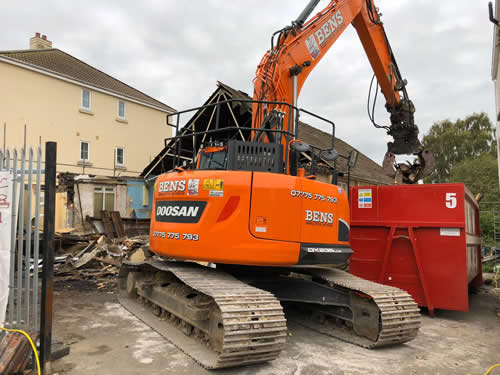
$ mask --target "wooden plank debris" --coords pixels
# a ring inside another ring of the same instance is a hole
[[[73,267],[76,269],[80,268],[84,266],[88,263],[95,259],[95,258],[100,251],[103,249],[99,248],[95,248],[95,249],[88,253],[83,254],[81,258],[76,261],[72,263]]]
[[[489,256],[483,256],[482,259],[482,263],[484,263],[496,260],[496,259],[500,259],[500,255],[491,255]]]
[[[89,215],[87,215],[85,220],[89,225],[92,230],[95,234],[100,234],[100,233],[97,227],[94,222]]]
[[[73,247],[66,248],[67,254],[61,257],[63,262],[55,265],[55,272],[56,282],[70,282],[64,287],[88,287],[94,285],[98,286],[97,289],[109,292],[115,288],[116,284],[115,276],[118,275],[123,259],[132,259],[137,261],[151,256],[152,253],[149,247],[149,235],[143,235],[127,238],[117,239],[102,235],[98,238],[94,237],[88,237],[88,241],[84,248],[79,247],[78,252],[72,251]],[[76,281],[89,280],[93,283],[80,284]]]
[[[0,374],[22,374],[29,363],[32,352],[32,348],[26,337],[19,333],[13,333],[9,332],[0,334]],[[37,335],[28,333],[35,343],[37,340]]]
[[[104,227],[105,233],[109,238],[114,238],[115,234],[112,220],[109,211],[102,210],[101,212],[101,216]]]
[[[111,219],[113,223],[115,232],[118,238],[121,238],[125,237],[125,233],[120,214],[118,211],[111,211],[110,213]]]
[[[87,246],[78,253],[74,256],[78,258],[79,258],[84,255],[87,251],[90,251],[94,249],[97,243],[97,240],[92,240],[94,241],[90,242],[88,246]],[[103,237],[102,235],[101,237]]]
[[[121,267],[121,262],[117,260],[110,258],[96,257],[95,259],[100,262],[103,263],[117,267]]]

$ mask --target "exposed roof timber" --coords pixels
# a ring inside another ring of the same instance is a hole
[[[395,182],[392,179],[384,175],[382,167],[362,153],[357,150],[359,153],[359,157],[357,166],[351,170],[351,177],[363,182],[371,184],[391,184]],[[301,138],[304,142],[312,144],[322,148],[327,148],[331,147],[331,135],[300,121],[299,123]],[[222,83],[218,82],[218,87],[210,96],[204,105],[212,103],[216,100],[239,99],[251,99],[248,95],[240,91],[233,89]],[[251,107],[243,102],[240,111],[230,106],[231,111],[231,115],[224,113],[227,118],[233,117],[232,121],[236,118],[238,126],[243,128],[251,118]],[[198,111],[186,125],[187,126],[194,123],[194,119],[198,120],[198,127],[205,124],[208,119],[208,126],[205,130],[210,129],[209,125],[213,123],[215,111],[215,106],[209,119],[205,108]],[[337,137],[335,140],[335,147],[340,154],[347,155],[354,148]],[[152,163],[158,164],[157,158],[162,158],[167,157],[160,153],[145,169],[147,172],[146,176],[154,172],[155,166],[151,167]],[[336,161],[337,170],[347,172],[347,161],[343,158]],[[323,163],[331,168],[333,163],[328,162],[322,159]],[[205,117],[200,118],[202,110]],[[185,127],[180,132],[186,132]],[[241,130],[244,135],[245,131]]]
[[[237,127],[240,128],[239,124],[237,120],[229,103],[226,103],[227,106],[234,121]],[[245,139],[241,130],[239,128],[239,134],[240,134],[243,141],[245,141]],[[223,92],[222,95],[224,98],[224,100],[228,100],[225,94]]]
[[[214,114],[215,114],[217,106],[214,106],[212,112],[212,113],[206,127],[205,132],[209,130],[211,122],[212,122]],[[201,143],[203,144],[205,141],[207,135],[206,132],[203,136]],[[216,97],[219,98],[220,96],[220,95]],[[205,110],[206,108],[202,109]]]
[[[205,108],[203,109],[198,111],[198,113],[189,120],[184,127],[187,127],[197,120],[198,120],[201,115],[204,112]],[[211,104],[212,104],[216,97],[218,97],[218,95],[217,90],[213,93],[212,93],[205,103],[202,105],[205,106]]]

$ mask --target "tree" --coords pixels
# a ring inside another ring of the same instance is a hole
[[[498,169],[497,158],[489,153],[484,153],[479,156],[461,161],[452,168],[450,175],[449,182],[463,182],[474,195],[481,194],[482,197],[481,202],[494,202],[500,200],[500,189],[498,183]],[[487,211],[493,208],[482,206],[480,217],[480,224],[482,235],[482,241],[483,245],[494,245],[494,218],[492,213]]]
[[[489,153],[485,153],[473,158],[464,160],[458,163],[452,168],[449,179],[449,182],[463,182],[475,196],[480,193],[482,197],[482,201],[488,202],[497,201],[500,199],[500,191],[498,181],[498,169],[497,158]]]
[[[433,174],[426,179],[425,182],[432,183],[448,182],[450,178],[451,172],[455,165],[486,153],[493,156],[496,155],[496,142],[494,134],[494,127],[486,114],[483,112],[478,114],[476,113],[468,116],[464,119],[458,119],[454,122],[447,120],[441,121],[433,124],[428,134],[424,136],[423,141],[424,146],[433,152],[436,163],[436,168]]]

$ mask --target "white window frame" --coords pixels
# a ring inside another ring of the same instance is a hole
[[[123,147],[116,147],[115,150],[115,165],[121,167],[123,167],[125,164],[125,148]],[[123,162],[121,163],[118,162],[118,149],[121,149],[123,151],[123,155],[122,156]]]
[[[92,98],[91,91],[87,89],[82,89],[81,94],[81,109],[85,110],[90,111],[92,106],[91,103],[92,101],[91,96]],[[89,94],[89,104],[88,108],[83,106],[83,100],[84,92],[88,92]]]
[[[94,212],[95,210],[95,193],[102,193],[103,195],[103,201],[101,209],[99,211],[103,210],[105,209],[106,201],[106,195],[113,195],[113,211],[116,210],[116,197],[117,189],[114,188],[116,187],[110,187],[105,185],[103,186],[94,186],[94,194],[93,198],[94,206]],[[112,189],[112,191],[106,191],[106,189]]]
[[[124,120],[126,119],[126,102],[122,100],[118,100],[117,107],[117,118]],[[120,116],[120,103],[123,103],[123,116]]]
[[[90,143],[91,142],[82,140],[80,141],[80,145],[79,154],[80,152],[79,158],[81,162],[88,162],[90,161],[90,157],[91,147]],[[85,143],[88,145],[88,150],[87,154],[88,158],[87,159],[83,159],[82,156],[82,144]]]

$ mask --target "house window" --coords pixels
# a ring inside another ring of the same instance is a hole
[[[84,162],[88,162],[90,159],[90,143],[86,141],[81,141],[80,144],[80,160]]]
[[[101,218],[101,210],[115,211],[115,191],[113,187],[99,186],[101,187],[95,187],[94,192],[94,217]]]
[[[118,166],[123,166],[124,164],[124,148],[118,147],[115,150],[115,164]]]
[[[82,100],[81,105],[82,109],[89,110],[91,109],[91,94],[89,90],[83,89],[82,90]]]
[[[123,119],[125,119],[125,102],[123,101],[118,101],[118,118]]]

